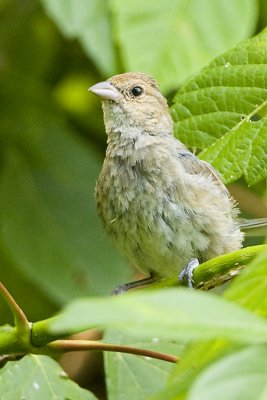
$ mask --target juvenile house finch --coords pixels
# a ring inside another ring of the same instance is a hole
[[[197,265],[197,260],[203,261],[241,248],[243,237],[240,224],[236,219],[239,211],[217,172],[212,166],[196,157],[178,140],[173,135],[173,123],[166,100],[160,92],[154,79],[142,73],[123,73],[93,86],[89,89],[101,98],[108,146],[102,170],[96,188],[96,200],[98,212],[106,232],[130,263],[151,276],[140,281],[120,285],[114,292],[121,293],[131,288],[153,282],[160,277],[174,276],[193,259],[191,267]],[[266,223],[267,219],[248,223],[249,226]]]

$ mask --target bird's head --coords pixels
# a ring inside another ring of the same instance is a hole
[[[168,133],[172,135],[173,129],[173,124],[165,97],[160,93],[157,83],[153,78],[143,73],[125,73],[111,77],[106,81],[99,83],[88,89],[101,98],[103,106],[105,126],[108,134],[111,132],[115,133],[119,132],[123,133],[133,129],[141,130],[143,134],[155,135]]]

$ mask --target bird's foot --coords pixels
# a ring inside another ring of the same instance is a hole
[[[179,275],[179,278],[178,278],[181,283],[186,283],[186,285],[190,288],[194,288],[193,272],[196,267],[199,266],[199,262],[197,258],[196,260],[195,258],[191,260],[190,260]]]
[[[126,293],[129,289],[129,283],[125,283],[127,284],[123,284],[119,285],[113,289],[112,293],[112,297],[114,295],[122,295]]]
[[[155,275],[153,275],[151,274],[148,278],[142,279],[140,280],[127,283],[118,286],[112,291],[112,295],[122,295],[128,292],[129,290],[140,287],[150,284],[155,283],[158,279],[159,278]]]

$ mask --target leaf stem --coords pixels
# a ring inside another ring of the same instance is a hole
[[[179,357],[172,355],[151,350],[133,347],[124,345],[112,344],[95,341],[85,340],[58,340],[48,344],[47,347],[48,347],[54,350],[58,350],[64,352],[76,351],[87,350],[96,350],[101,351],[118,352],[139,355],[147,357],[161,360],[173,363],[176,363],[180,361]]]

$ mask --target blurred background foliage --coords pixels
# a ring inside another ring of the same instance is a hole
[[[86,91],[89,86],[114,74],[130,70],[147,72],[157,78],[164,93],[170,100],[179,87],[215,56],[258,32],[267,23],[267,9],[265,0],[207,0],[173,1],[153,0],[130,2],[126,0],[0,0],[0,237],[0,277],[32,320],[46,318],[68,301],[78,296],[109,294],[114,286],[130,279],[133,272],[120,257],[105,237],[96,215],[94,201],[94,188],[104,155],[106,141],[99,100]],[[249,189],[240,181],[231,188],[246,215],[267,216],[267,207],[264,201],[265,182]],[[1,323],[8,321],[8,315],[1,301],[0,306]]]

